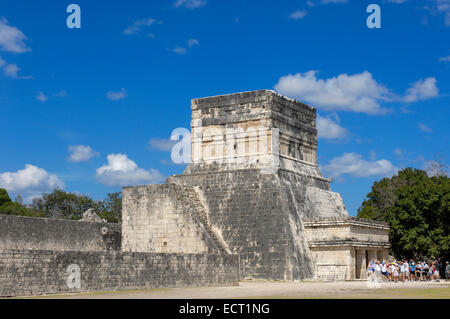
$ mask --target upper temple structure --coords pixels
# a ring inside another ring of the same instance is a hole
[[[330,189],[331,180],[323,177],[317,164],[316,108],[268,90],[254,91],[196,99],[192,99],[191,146],[191,161],[183,174],[169,177],[164,185],[131,186],[123,188],[122,250],[132,252],[239,254],[241,277],[288,280],[311,279],[337,280],[365,278],[367,264],[371,258],[388,258],[388,224],[349,217],[341,196]]]

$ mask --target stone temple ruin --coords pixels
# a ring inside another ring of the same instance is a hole
[[[331,180],[323,177],[317,164],[317,144],[316,109],[305,104],[268,90],[261,90],[192,100],[192,120],[191,124],[192,160],[183,174],[169,177],[165,184],[129,187],[123,188],[123,231],[122,250],[131,252],[204,253],[239,254],[243,277],[288,280],[313,278],[331,280],[346,280],[364,277],[368,260],[373,257],[388,257],[388,224],[350,218],[341,197],[330,189]]]
[[[192,100],[191,145],[191,161],[184,173],[169,177],[165,184],[123,187],[122,225],[106,223],[88,212],[83,220],[77,221],[0,215],[0,296],[11,296],[82,291],[223,285],[229,285],[246,278],[284,280],[349,280],[366,278],[366,266],[372,257],[388,258],[388,224],[349,217],[341,196],[330,189],[331,180],[323,177],[317,164],[316,110],[312,107],[269,90],[260,90]]]

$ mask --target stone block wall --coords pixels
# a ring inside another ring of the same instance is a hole
[[[340,218],[309,218],[304,220],[306,233],[307,237],[310,242],[321,241],[346,240],[352,240],[362,242],[385,243],[389,243],[389,227],[387,223],[355,218],[353,217],[344,217]]]
[[[316,280],[331,281],[351,280],[355,278],[355,251],[353,247],[349,246],[338,246],[334,247],[311,247],[311,253],[316,267],[315,278]]]
[[[238,281],[239,275],[238,255],[190,254],[164,254],[142,253],[104,252],[29,250],[0,250],[0,297],[95,291],[102,291],[158,288],[231,285]],[[80,270],[80,288],[69,288],[66,281],[69,277],[68,269],[69,265],[77,265]]]
[[[240,168],[263,167],[271,164],[273,155],[280,156],[287,160],[300,161],[313,165],[317,164],[316,152],[317,148],[316,109],[299,101],[285,97],[270,90],[258,90],[246,92],[195,99],[191,103],[192,115],[191,127],[192,145],[192,159],[194,164],[205,163],[230,163],[242,159],[239,163]],[[274,128],[278,130],[279,134],[274,132]]]
[[[277,174],[270,175],[261,173],[258,169],[232,171],[221,171],[206,173],[179,175],[169,177],[168,182],[186,186],[198,186],[198,190],[204,199],[210,223],[220,229],[222,236],[232,253],[239,254],[246,262],[245,273],[247,277],[284,280],[294,280],[312,278],[313,274],[313,268],[309,251],[302,227],[302,206],[298,205],[290,187],[282,181]],[[297,196],[302,199],[300,192]]]
[[[59,219],[26,217],[0,214],[0,251],[9,250],[51,250],[62,251],[66,250],[77,251],[95,251],[120,250],[121,240],[121,224],[78,221]]]
[[[170,184],[162,185],[149,185],[123,188],[123,207],[122,214],[123,238],[122,247],[123,251],[144,252],[191,253],[216,253],[218,248],[211,233],[202,221],[207,218],[195,191],[191,188]]]
[[[380,256],[387,256],[388,249],[390,245],[389,240],[389,227],[387,223],[349,217],[342,217],[338,218],[307,218],[303,220],[306,235],[313,259],[316,271],[315,278],[319,280],[345,280],[362,279],[366,278],[366,271],[367,263],[370,258]]]

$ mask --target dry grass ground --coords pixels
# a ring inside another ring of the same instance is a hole
[[[356,298],[373,299],[411,299],[450,299],[450,282],[427,282],[397,283],[384,283],[378,288],[373,288],[364,281],[338,282],[316,282],[312,281],[294,282],[270,281],[241,281],[238,286],[221,287],[174,288],[104,292],[92,292],[73,294],[59,295],[37,296],[39,298],[97,299],[207,299],[212,298],[216,299],[249,298],[284,299],[312,298],[317,299],[325,298],[340,299]]]

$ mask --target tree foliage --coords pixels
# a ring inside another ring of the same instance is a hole
[[[101,202],[93,199],[88,196],[74,193],[69,193],[62,190],[56,189],[51,193],[45,194],[38,198],[33,199],[31,205],[22,205],[20,195],[17,197],[15,203],[11,200],[6,190],[0,188],[0,213],[24,216],[58,218],[77,220],[81,218],[84,212],[89,208],[93,208],[100,217],[108,221],[117,223],[121,221],[122,202],[121,193],[108,193],[107,198]]]
[[[87,196],[74,193],[69,193],[62,190],[56,189],[51,193],[42,195],[42,197],[33,199],[31,206],[36,210],[44,213],[45,217],[58,218],[77,220],[81,218],[86,209],[93,208],[97,213],[99,208],[100,204],[96,201]]]
[[[0,189],[0,213],[12,215],[24,216],[35,217],[43,217],[43,213],[29,208],[21,204],[21,197],[16,198],[16,201],[13,202],[10,198],[6,190],[1,188]]]
[[[371,191],[358,210],[358,217],[384,221],[388,222],[390,226],[390,239],[392,252],[396,258],[414,258],[437,257],[446,258],[450,257],[450,178],[442,174],[429,177],[425,171],[409,168],[405,168],[391,178],[386,178],[374,183]]]

